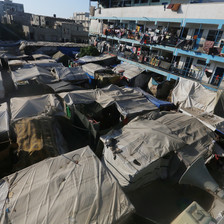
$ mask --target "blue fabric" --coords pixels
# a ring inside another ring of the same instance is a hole
[[[57,48],[59,52],[60,51],[64,54],[70,57],[74,57],[76,54],[80,52],[80,48],[78,47],[72,47],[74,48],[70,47],[59,47]]]

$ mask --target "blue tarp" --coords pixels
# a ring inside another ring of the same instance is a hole
[[[21,41],[19,41],[12,43],[8,43],[0,42],[0,47],[12,47],[19,46],[21,43]]]
[[[80,47],[72,47],[74,48],[70,47],[57,47],[58,51],[60,51],[64,54],[70,57],[74,57],[77,53],[80,53]]]

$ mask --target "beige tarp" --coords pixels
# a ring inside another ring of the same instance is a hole
[[[4,178],[4,181],[0,182],[0,223],[5,224],[12,223],[21,224],[54,223],[101,224],[108,224],[117,223],[132,213],[134,209],[116,181],[103,166],[88,146],[86,147],[54,158],[48,159]]]

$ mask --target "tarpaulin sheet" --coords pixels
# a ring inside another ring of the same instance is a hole
[[[61,93],[60,95],[65,101],[68,105],[78,104],[82,103],[84,104],[96,102],[100,104],[103,108],[105,108],[113,104],[117,106],[118,111],[124,116],[132,115],[140,113],[147,111],[158,110],[158,109],[154,104],[150,102],[140,93],[133,89],[123,87],[119,87],[114,85],[110,85],[110,86],[101,89],[89,90],[75,91],[68,93]]]
[[[49,59],[51,59],[51,57],[47,55],[43,54],[32,54],[33,59],[36,60]]]
[[[82,68],[84,71],[90,75],[93,80],[95,77],[95,72],[103,71],[107,71],[108,69],[100,65],[92,63],[90,63],[83,65]]]
[[[107,167],[117,179],[122,186],[128,189],[134,189],[159,177],[159,172],[161,160],[164,156],[171,152],[176,152],[187,166],[191,165],[196,160],[200,157],[208,158],[210,156],[214,149],[221,149],[215,142],[214,144],[215,135],[212,131],[196,119],[192,117],[179,113],[167,112],[154,112],[141,116],[131,121],[121,129],[112,131],[109,133],[100,137],[104,144],[103,161]],[[107,147],[107,143],[108,139],[115,139],[115,149],[120,152],[114,155],[110,147]]]
[[[115,59],[116,57],[117,56],[113,56],[108,54],[103,54],[99,56],[86,56],[79,58],[76,62],[81,64],[90,63],[98,62],[103,61],[110,59]]]
[[[0,73],[0,99],[3,99],[5,96],[5,90],[3,85],[3,81],[1,71]]]
[[[28,97],[12,98],[10,101],[11,113],[11,117],[12,121],[23,118],[36,116],[44,114],[45,115],[59,115],[63,116],[65,115],[63,106],[57,98],[53,94],[49,94],[47,95]]]
[[[19,170],[50,157],[58,156],[58,155],[63,153],[68,152],[64,144],[64,140],[59,130],[57,122],[51,117],[39,116],[41,117],[37,117],[27,118],[21,119],[13,123],[14,130],[17,137],[17,141],[18,147],[17,149],[18,161],[14,166],[14,170]]]
[[[117,182],[109,173],[94,154],[89,147],[86,147],[55,158],[48,159],[27,168],[9,176],[3,179],[9,184],[8,197],[5,202],[3,209],[3,213],[0,217],[1,224],[12,223],[22,224],[39,223],[74,223],[87,224],[94,223],[107,224],[118,223],[132,213],[134,209],[130,202],[125,195]]]
[[[45,79],[47,83],[53,82],[54,78],[51,73],[47,70],[41,67],[37,66],[32,66],[34,67],[19,69],[17,70],[12,72],[12,78],[15,84],[18,82],[23,81],[35,79],[41,76]]]
[[[185,108],[180,110],[182,111],[182,112],[189,115],[194,117],[198,119],[201,122],[208,127],[213,131],[217,130],[223,133],[224,135],[224,120],[223,118],[211,113],[205,112],[199,109],[195,108]]]
[[[135,65],[129,64],[131,63],[124,62],[123,63],[116,66],[113,70],[115,73],[121,73],[119,72],[123,71],[123,76],[124,76],[129,79],[130,79],[134,78],[140,74],[144,71],[146,70],[141,68],[140,68]]]
[[[57,47],[58,51],[60,51],[64,54],[70,57],[74,57],[76,54],[80,52],[80,47],[72,47],[74,48],[70,47]]]
[[[118,180],[121,186],[131,188],[131,184],[136,187],[146,184],[155,179],[159,176],[155,169],[159,167],[158,160],[170,152],[178,150],[186,144],[174,134],[171,131],[167,126],[153,120],[148,120],[144,119],[142,120],[134,120],[129,123],[120,130],[115,130],[108,134],[101,137],[101,139],[104,143],[103,161],[109,169]],[[121,153],[116,154],[116,159],[114,159],[113,153],[110,149],[106,147],[106,140],[113,138],[117,140],[116,148],[120,149]]]
[[[180,78],[178,84],[174,89],[172,93],[172,102],[177,105],[177,104],[182,108],[194,107],[209,113],[213,113],[215,106],[217,102],[218,98],[217,92],[209,90],[204,87],[199,83],[194,81],[182,78]]]
[[[0,105],[0,133],[8,132],[9,130],[9,117],[7,103],[3,103],[1,104]]]
[[[159,108],[163,106],[167,106],[172,107],[173,105],[174,104],[167,101],[160,100],[155,97],[152,95],[146,92],[139,88],[136,88],[134,89],[140,92],[151,102]]]
[[[55,67],[57,68],[53,68],[52,71],[57,80],[72,81],[88,80],[89,79],[87,74],[85,72],[81,67],[74,67],[70,68],[66,67]]]

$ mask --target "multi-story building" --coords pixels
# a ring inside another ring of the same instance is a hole
[[[76,22],[77,23],[82,24],[84,28],[84,31],[87,31],[88,33],[89,29],[90,22],[89,18],[90,14],[87,12],[76,12],[73,14],[73,18]]]
[[[162,76],[168,80],[172,79],[176,80],[180,77],[183,77],[196,80],[208,88],[215,90],[219,88],[224,88],[224,83],[223,79],[224,73],[224,17],[223,13],[224,9],[224,2],[219,0],[215,1],[201,0],[140,0],[100,0],[94,14],[94,16],[90,17],[91,21],[89,34],[94,43],[105,43],[104,50],[110,52],[116,53],[121,61],[126,61],[133,64]]]
[[[10,0],[3,0],[5,1],[0,1],[0,17],[1,17],[7,12],[24,12],[24,8],[23,4],[14,3]]]

